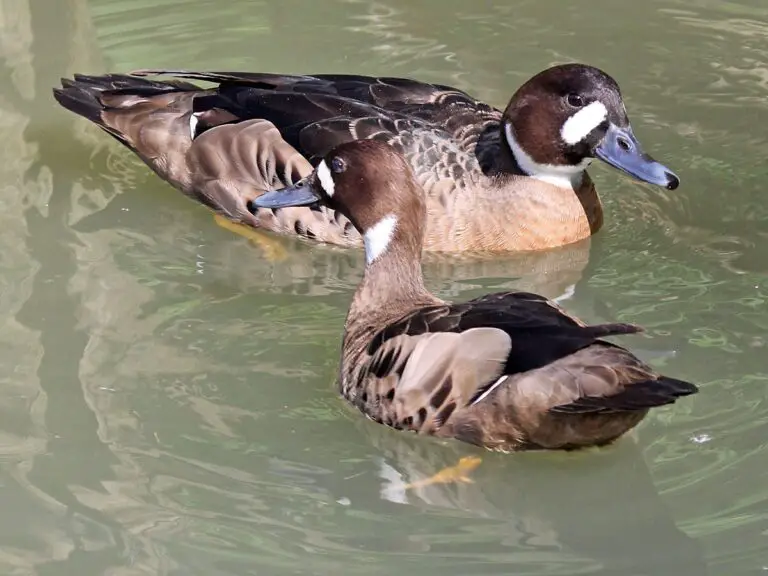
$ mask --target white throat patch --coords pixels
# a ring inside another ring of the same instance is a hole
[[[385,252],[388,247],[394,233],[397,223],[397,218],[393,215],[387,215],[365,232],[363,237],[367,264],[370,264]]]
[[[561,136],[564,142],[572,146],[585,138],[607,118],[607,109],[600,101],[594,101],[568,118],[563,125],[561,131]]]
[[[333,178],[329,169],[325,161],[323,160],[318,165],[316,171],[319,182],[328,197],[333,197],[335,190],[335,186]]]
[[[520,169],[529,176],[565,189],[574,190],[580,185],[583,172],[592,162],[592,158],[584,158],[578,165],[555,165],[538,163],[525,152],[515,138],[511,124],[507,122],[504,126],[506,139],[512,153]]]

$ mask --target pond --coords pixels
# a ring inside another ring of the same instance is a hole
[[[759,0],[672,0],[567,2],[423,0],[302,0],[219,2],[208,0],[1,0],[0,5],[0,204],[0,359],[0,572],[11,575],[449,574],[602,575],[750,575],[768,572],[768,203],[765,198],[768,143],[768,5]],[[510,256],[486,261],[432,260],[424,266],[428,284],[441,298],[464,299],[497,289],[522,288],[554,297],[587,321],[640,322],[648,334],[619,340],[666,374],[699,383],[701,393],[651,413],[636,430],[611,447],[575,453],[493,454],[462,444],[415,437],[371,423],[346,405],[334,388],[343,320],[364,264],[363,253],[275,238],[252,241],[217,225],[209,210],[183,197],[109,136],[58,106],[50,93],[61,77],[154,67],[306,73],[341,72],[410,77],[453,85],[502,108],[522,81],[553,63],[580,61],[603,68],[619,81],[636,134],[650,153],[677,172],[683,184],[674,192],[637,183],[601,164],[590,169],[606,208],[606,226],[590,241],[532,256]],[[407,486],[472,455],[483,458],[468,482]]]

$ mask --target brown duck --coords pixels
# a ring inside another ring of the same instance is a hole
[[[448,303],[437,298],[424,287],[420,260],[427,212],[423,193],[407,160],[391,146],[370,139],[340,145],[323,158],[310,176],[296,185],[256,198],[256,205],[273,209],[320,203],[344,214],[362,234],[366,257],[365,275],[354,296],[345,325],[340,372],[341,395],[371,418],[391,427],[457,439],[498,451],[533,449],[570,449],[610,443],[638,424],[652,407],[664,405],[697,391],[696,385],[659,374],[628,351],[601,338],[642,331],[637,325],[616,323],[587,325],[542,296],[526,292],[493,293],[462,303]]]
[[[680,182],[676,175],[644,153],[634,136],[617,82],[602,71],[582,64],[554,66],[534,76],[516,91],[503,113],[455,88],[407,79],[348,75],[293,76],[262,73],[230,73],[157,70],[99,76],[76,75],[53,92],[62,106],[92,121],[136,153],[159,176],[227,218],[249,226],[343,246],[360,246],[360,235],[344,215],[328,207],[293,207],[275,211],[251,202],[267,190],[285,187],[308,175],[319,160],[340,143],[361,139],[384,140],[404,154],[426,195],[427,215],[423,247],[428,251],[514,251],[546,249],[582,240],[601,228],[603,221],[601,202],[586,170],[594,156],[638,179],[674,190]],[[213,82],[217,86],[207,89],[178,78]],[[147,80],[146,75],[167,75],[175,78],[164,81]]]

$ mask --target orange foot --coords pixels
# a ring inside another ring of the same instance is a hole
[[[479,466],[481,462],[481,458],[476,456],[462,457],[456,465],[442,469],[433,476],[406,485],[405,490],[410,489],[419,488],[434,484],[443,484],[455,482],[458,483],[473,483],[474,481],[466,475]]]
[[[214,222],[221,227],[234,233],[244,237],[257,246],[263,251],[266,258],[271,262],[275,262],[285,260],[289,255],[278,239],[271,236],[252,227],[237,223],[218,214],[214,214]]]

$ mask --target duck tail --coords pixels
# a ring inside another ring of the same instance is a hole
[[[606,323],[602,324],[588,325],[583,327],[583,330],[587,332],[590,336],[596,339],[611,336],[633,334],[641,333],[644,332],[644,328],[638,325],[629,323]]]
[[[159,82],[123,74],[109,74],[98,76],[75,74],[73,79],[61,78],[61,87],[53,87],[53,95],[57,102],[66,109],[91,121],[126,145],[125,139],[122,134],[111,127],[105,122],[102,113],[107,110],[128,106],[150,97],[173,92],[181,92],[194,90],[199,91],[199,87],[189,83],[178,81]]]
[[[699,387],[691,382],[661,375],[655,382],[655,386],[664,388],[667,394],[672,397],[677,398],[694,394],[699,391]]]
[[[607,396],[584,396],[571,403],[553,407],[549,411],[564,414],[610,413],[640,411],[674,403],[679,398],[697,393],[699,389],[697,385],[687,381],[661,375],[656,378],[633,383],[615,395]]]

